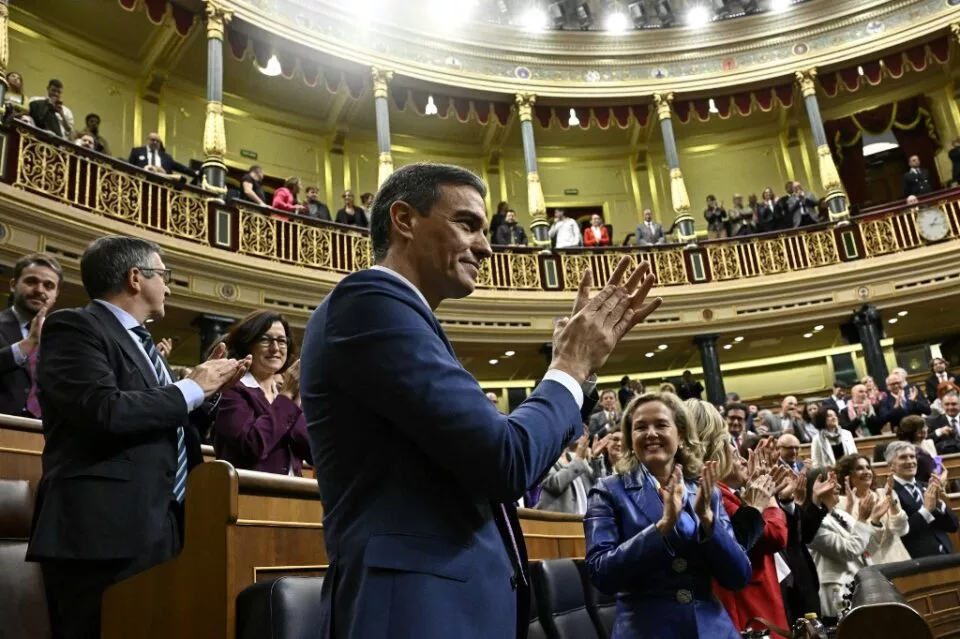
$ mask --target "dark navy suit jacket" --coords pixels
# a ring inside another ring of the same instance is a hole
[[[492,405],[475,379],[461,366],[433,313],[410,286],[391,274],[371,269],[346,276],[313,314],[306,328],[302,357],[301,390],[324,512],[324,537],[330,562],[320,599],[324,618],[320,636],[342,639],[507,638],[518,632],[518,599],[529,599],[513,545],[501,533],[504,519],[499,502],[513,502],[551,466],[584,422],[572,393],[559,382],[545,380],[511,415],[502,415]],[[516,528],[516,540],[523,557],[521,531]]]

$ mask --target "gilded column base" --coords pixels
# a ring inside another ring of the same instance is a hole
[[[850,216],[847,196],[842,190],[837,189],[827,193],[824,199],[828,209],[830,221],[840,225],[845,225],[850,223]]]
[[[546,216],[546,207],[538,172],[529,172],[527,176],[528,188],[528,208],[532,219],[530,227],[532,245],[550,247],[549,232],[549,223]]]
[[[378,187],[382,185],[390,176],[394,171],[394,167],[392,155],[390,152],[379,153],[378,172]]]
[[[690,214],[690,202],[682,172],[679,168],[671,168],[670,173],[671,194],[673,207],[676,214],[674,225],[679,241],[695,245],[696,236],[694,219]]]
[[[842,185],[837,168],[834,161],[829,147],[826,143],[817,147],[818,162],[821,181],[824,190],[828,192],[838,190],[842,190]]]
[[[227,169],[221,157],[207,157],[204,162],[201,169],[202,174],[201,187],[206,190],[216,193],[221,198],[226,195],[227,191],[225,181]]]

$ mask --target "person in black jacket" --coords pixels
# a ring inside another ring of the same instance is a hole
[[[954,186],[960,186],[960,138],[955,138],[952,143],[952,146],[948,153],[948,156],[952,163],[952,177],[951,181]]]
[[[367,217],[363,208],[354,205],[354,195],[352,191],[348,190],[343,193],[344,207],[337,212],[335,221],[340,224],[351,225],[367,228],[369,224]]]
[[[152,172],[169,175],[175,172],[192,178],[197,176],[198,172],[174,160],[165,150],[162,141],[157,133],[149,133],[145,145],[131,149],[128,163]]]
[[[929,170],[921,167],[919,158],[916,154],[908,159],[909,168],[903,177],[903,194],[904,198],[908,197],[912,195],[919,197],[933,191],[934,187]]]
[[[44,323],[38,379],[44,422],[43,473],[39,483],[27,560],[41,562],[53,636],[74,639],[99,639],[101,600],[107,586],[174,557],[181,549],[187,472],[202,461],[198,428],[210,423],[216,392],[237,382],[249,366],[249,360],[211,359],[194,368],[187,378],[176,383],[144,324],[148,318],[162,319],[172,271],[164,266],[159,246],[134,237],[106,236],[91,243],[80,260],[81,277],[91,301],[86,307],[55,312]]]
[[[807,546],[814,538],[828,512],[822,502],[823,497],[837,488],[836,476],[832,471],[817,477],[809,491],[807,473],[803,471],[794,477],[779,493],[778,500],[787,517],[788,535],[787,547],[783,550],[783,558],[790,569],[790,575],[779,584],[789,621],[813,612],[820,616],[819,581],[815,565]]]

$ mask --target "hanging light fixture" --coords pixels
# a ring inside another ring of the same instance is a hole
[[[430,95],[424,110],[425,115],[438,115],[438,109],[435,103],[432,95]]]
[[[269,59],[265,67],[258,67],[258,70],[266,76],[271,77],[279,76],[282,72],[281,65],[275,53]]]
[[[568,123],[569,126],[580,126],[580,121],[578,117],[574,108],[571,108]]]

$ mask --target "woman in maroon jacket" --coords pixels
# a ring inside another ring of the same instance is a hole
[[[213,444],[218,458],[228,461],[238,468],[296,476],[300,476],[303,462],[310,462],[310,452],[305,420],[300,404],[299,360],[295,358],[296,347],[288,322],[281,314],[261,309],[250,314],[235,325],[224,340],[231,357],[252,355],[250,371],[232,388],[222,393],[213,430]]]

